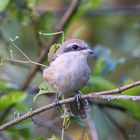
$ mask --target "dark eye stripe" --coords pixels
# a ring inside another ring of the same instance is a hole
[[[73,45],[68,47],[64,49],[64,52],[79,51],[88,49],[86,48],[87,47],[83,48],[75,44]]]
[[[89,48],[87,48],[81,48],[81,50],[85,50]]]
[[[72,51],[72,48],[70,46],[69,48],[65,48],[64,51],[64,52],[68,52]]]

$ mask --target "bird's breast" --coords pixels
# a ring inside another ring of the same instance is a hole
[[[51,64],[48,68],[44,70],[43,75],[44,79],[47,80],[50,85],[59,92],[62,93],[71,93],[77,90],[80,90],[87,82],[89,78],[90,70],[87,63],[86,58],[83,56],[78,57],[78,56],[74,58],[74,56],[59,56],[55,61],[51,63]]]

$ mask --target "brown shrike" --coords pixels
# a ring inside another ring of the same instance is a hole
[[[87,43],[82,40],[78,39],[69,39],[62,44],[56,52],[51,63],[50,63],[49,67],[44,70],[43,73],[43,77],[49,84],[52,87],[61,95],[65,98],[75,96],[77,100],[75,100],[75,101],[65,105],[66,108],[68,112],[69,113],[80,118],[85,118],[87,117],[86,113],[89,108],[88,100],[84,99],[78,100],[80,94],[79,90],[81,90],[86,84],[89,79],[90,73],[90,69],[87,62],[87,59],[89,55],[94,54],[93,50],[91,50],[87,44]]]

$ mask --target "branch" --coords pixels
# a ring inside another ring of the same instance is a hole
[[[112,94],[120,93],[124,91],[137,86],[140,85],[140,81],[136,81],[138,82],[134,82],[131,84],[117,88],[113,90],[105,91],[96,93],[96,95],[111,95],[109,94],[113,95]]]
[[[67,25],[71,18],[74,14],[78,8],[79,4],[81,0],[73,0],[70,5],[68,9],[62,18],[61,20],[60,18],[60,22],[56,28],[56,30],[54,32],[62,31]],[[37,60],[38,63],[42,63],[45,60],[48,53],[50,47],[55,43],[58,38],[58,35],[56,35],[52,37],[51,40],[49,40],[45,48],[43,49],[42,50],[42,51],[38,59]],[[34,76],[36,72],[39,67],[38,65],[34,65],[31,69],[30,71],[23,82],[20,87],[21,90],[25,90],[28,85]]]
[[[81,95],[81,99],[104,99],[109,101],[110,100],[121,99],[126,100],[130,100],[134,101],[136,100],[140,100],[140,96],[136,96],[122,95],[109,95],[112,94],[120,93],[121,92],[129,89],[140,85],[140,81],[136,81],[138,82],[135,82],[131,84],[117,88],[113,90],[110,90],[101,92],[93,93],[85,95]],[[51,103],[51,104],[44,106],[33,111],[29,111],[28,113],[21,116],[11,121],[0,126],[0,131],[5,129],[18,123],[24,120],[33,116],[35,116],[35,115],[50,109],[55,107],[55,103]],[[73,97],[59,101],[59,103],[60,105],[69,103],[74,101],[75,99],[75,97]]]
[[[13,60],[8,60],[7,63],[21,67],[25,68],[30,69],[30,66],[26,64],[18,62],[12,61]]]

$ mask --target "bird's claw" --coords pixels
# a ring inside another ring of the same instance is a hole
[[[60,104],[59,103],[58,97],[56,97],[54,101],[54,105],[56,109],[61,110],[62,109]]]
[[[78,110],[80,110],[80,100],[81,96],[80,92],[76,92],[75,99],[76,103],[77,101]]]

